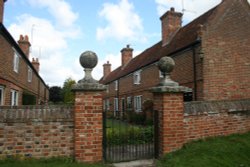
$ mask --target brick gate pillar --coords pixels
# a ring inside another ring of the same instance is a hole
[[[98,162],[102,161],[103,155],[103,151],[102,143],[103,137],[102,98],[102,93],[106,88],[105,86],[100,84],[92,78],[91,74],[92,68],[96,67],[97,61],[97,57],[95,53],[90,51],[88,51],[81,54],[80,59],[81,64],[84,68],[85,74],[85,78],[77,82],[77,84],[73,85],[72,90],[75,94],[75,98],[74,121],[75,125],[74,132],[74,137],[75,159],[79,162],[85,162],[89,163]]]
[[[153,87],[152,90],[154,98],[154,109],[158,114],[157,132],[158,132],[158,145],[157,143],[158,149],[158,156],[161,156],[165,154],[178,149],[181,148],[185,140],[184,139],[183,118],[184,120],[183,99],[183,93],[187,91],[191,91],[189,88],[181,86],[175,82],[170,79],[170,73],[174,67],[174,62],[172,58],[168,57],[163,57],[159,62],[158,66],[162,73],[163,73],[164,77],[161,82],[157,87]]]

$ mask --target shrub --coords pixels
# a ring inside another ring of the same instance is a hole
[[[117,129],[119,128],[108,129],[106,134],[107,140],[108,145],[119,145],[136,144],[141,144],[153,142],[153,128],[152,126],[144,127],[135,126],[131,126],[126,129]]]

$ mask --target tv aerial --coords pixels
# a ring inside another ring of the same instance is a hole
[[[184,0],[181,1],[182,5],[181,3],[182,7],[182,12],[184,15],[184,12],[187,12],[195,14],[197,13],[194,11],[185,9],[184,4]]]

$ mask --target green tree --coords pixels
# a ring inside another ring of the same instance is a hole
[[[76,83],[76,81],[71,78],[67,78],[64,82],[63,88],[62,89],[63,95],[63,99],[64,103],[73,103],[74,101],[74,94],[71,90],[72,85]]]
[[[62,92],[62,88],[58,86],[52,86],[54,87],[50,87],[49,90],[49,95],[50,93],[49,97],[49,101],[53,102],[54,103],[62,102],[63,100]]]

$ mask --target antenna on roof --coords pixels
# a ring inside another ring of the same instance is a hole
[[[184,0],[182,0],[182,12],[184,15],[184,12],[188,12],[196,14],[195,13],[197,12],[190,10],[188,10],[184,8]]]

